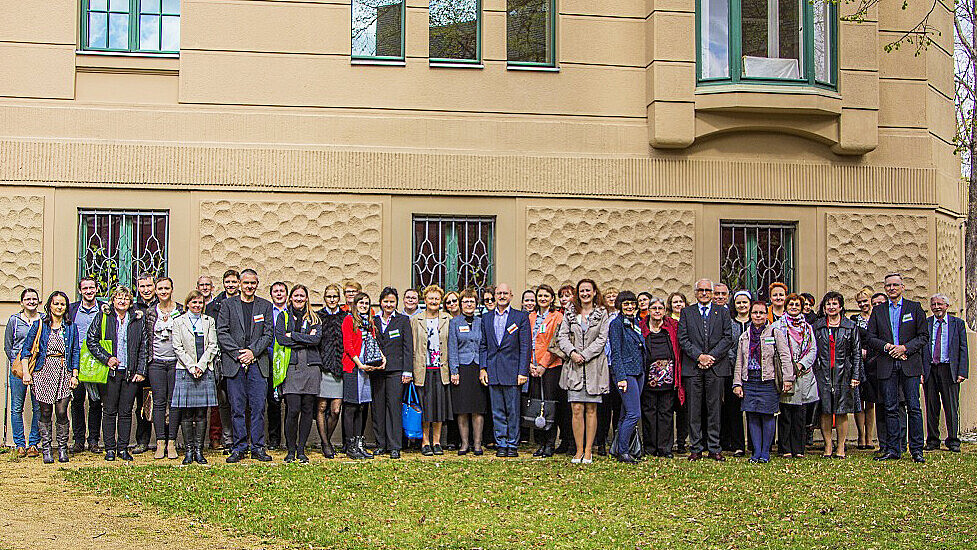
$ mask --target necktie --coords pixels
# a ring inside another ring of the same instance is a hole
[[[708,314],[709,308],[706,306],[701,306],[701,315],[703,322],[703,327],[704,333],[708,334]]]
[[[932,363],[937,364],[941,362],[942,356],[942,348],[941,344],[942,338],[942,328],[943,320],[941,319],[936,321],[937,327],[933,349]]]

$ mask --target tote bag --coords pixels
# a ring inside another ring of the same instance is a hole
[[[80,351],[79,380],[81,382],[105,384],[109,373],[109,367],[95,358],[88,348],[86,338],[82,342]],[[111,340],[106,340],[105,333],[108,316],[103,312],[101,326],[101,336],[100,343],[104,349],[112,349],[112,344]]]
[[[421,439],[423,435],[422,426],[422,410],[413,381],[408,386],[404,401],[402,404],[402,423],[405,435],[408,439]]]
[[[273,346],[273,388],[277,388],[284,380],[290,360],[291,352],[291,348],[279,345],[276,340]]]

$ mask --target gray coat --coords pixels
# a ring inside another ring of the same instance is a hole
[[[221,305],[217,321],[217,336],[221,351],[221,374],[225,377],[235,377],[241,366],[237,359],[238,351],[245,348],[245,323],[253,323],[251,345],[246,347],[252,351],[261,374],[266,378],[270,376],[270,360],[267,349],[272,345],[274,337],[273,322],[273,308],[271,302],[255,296],[251,319],[244,319],[242,304],[240,296],[234,296],[226,299]]]
[[[790,349],[790,353],[800,372],[795,379],[793,393],[781,395],[781,402],[796,405],[801,405],[818,401],[819,397],[817,382],[813,367],[817,357],[817,346],[813,345],[803,356],[800,351],[787,334],[786,315],[772,325],[775,330],[783,332]],[[810,325],[806,325],[805,330],[809,332],[813,341],[813,330]]]
[[[610,317],[604,308],[595,308],[588,317],[587,330],[583,331],[575,313],[566,314],[557,332],[557,340],[560,350],[567,356],[559,383],[561,388],[574,391],[586,390],[589,395],[601,395],[610,392],[609,370],[605,348],[608,338]],[[577,351],[586,361],[582,364],[574,363],[569,357],[573,351]]]

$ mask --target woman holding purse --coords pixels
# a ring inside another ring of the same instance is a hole
[[[371,302],[367,293],[359,292],[352,299],[352,311],[343,321],[343,341],[344,345],[343,368],[343,432],[345,443],[345,452],[350,459],[373,459],[373,454],[367,451],[364,446],[363,436],[365,405],[373,401],[369,373],[376,368],[384,369],[386,360],[380,351],[375,328],[371,315]]]
[[[286,416],[284,429],[287,453],[284,461],[289,464],[297,459],[301,463],[309,463],[305,448],[310,433],[321,383],[321,361],[319,350],[322,332],[320,318],[314,314],[308,304],[308,290],[304,285],[296,284],[289,293],[289,306],[280,313],[276,323],[275,338],[279,345],[290,349],[289,360],[280,389],[286,403]]]
[[[41,322],[33,324],[23,344],[22,357],[31,357],[34,340],[38,338],[37,354],[33,372],[25,367],[23,383],[31,387],[34,400],[39,403],[40,414],[39,425],[43,462],[48,465],[54,462],[52,451],[52,415],[56,417],[57,431],[58,462],[65,463],[69,461],[68,445],[69,433],[68,408],[72,391],[79,383],[80,342],[76,327],[66,316],[68,297],[64,292],[55,291],[49,297],[44,307],[45,316]]]
[[[421,452],[425,456],[442,455],[441,436],[442,423],[452,418],[451,394],[448,388],[450,381],[450,374],[448,356],[448,325],[451,317],[440,308],[444,291],[436,285],[429,285],[422,293],[426,308],[413,319],[414,349],[414,382],[421,395],[423,436]]]
[[[556,306],[556,295],[551,285],[541,284],[536,289],[536,310],[529,314],[529,321],[532,332],[533,349],[530,370],[529,395],[557,402],[556,412],[553,424],[549,429],[535,429],[535,439],[539,446],[532,456],[550,457],[554,455],[558,428],[570,424],[564,421],[566,414],[566,392],[559,385],[564,360],[555,353],[559,351],[558,346],[553,346],[557,331],[563,320],[564,315]],[[562,439],[570,439],[570,429],[561,434]]]
[[[195,289],[186,298],[187,313],[176,318],[173,324],[173,347],[177,360],[172,398],[170,403],[171,423],[179,422],[182,429],[185,448],[184,466],[194,463],[207,464],[203,450],[207,435],[207,412],[209,408],[218,406],[214,363],[219,351],[217,340],[216,321],[203,313],[205,308],[204,295]]]
[[[40,415],[38,402],[31,397],[31,419],[30,432],[26,436],[23,415],[24,407],[28,397],[28,389],[20,377],[13,373],[13,364],[22,349],[29,329],[43,316],[38,310],[40,305],[38,291],[32,288],[22,290],[20,297],[21,310],[9,317],[6,326],[4,340],[4,349],[10,369],[9,377],[12,435],[17,455],[21,458],[38,456],[39,429],[38,422]]]
[[[643,443],[651,456],[673,458],[672,448],[673,436],[673,414],[675,399],[684,399],[681,381],[680,350],[677,338],[677,324],[667,316],[664,301],[660,298],[651,298],[649,305],[647,318],[640,323],[644,337],[647,382],[641,397],[642,414],[648,427],[648,440]]]

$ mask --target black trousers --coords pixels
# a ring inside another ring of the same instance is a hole
[[[272,383],[268,383],[268,388],[266,406],[266,424],[268,435],[268,443],[269,447],[276,447],[280,446],[282,439],[282,429],[283,417],[282,408],[285,407],[287,412],[287,399],[277,397]]]
[[[148,445],[152,435],[153,424],[150,420],[143,418],[141,412],[143,408],[145,395],[144,388],[151,388],[149,380],[145,380],[136,384],[139,390],[136,394],[135,401],[135,409],[138,413],[135,415],[136,427],[135,442],[138,444]]]
[[[170,422],[167,422],[167,414],[169,410],[175,383],[175,374],[176,360],[172,361],[153,361],[148,367],[148,377],[152,391],[153,398],[152,405],[152,421],[157,440],[175,440],[179,426],[179,419],[171,416]]]
[[[703,453],[701,452],[717,453],[721,452],[720,437],[722,386],[723,381],[722,377],[717,376],[712,368],[706,369],[697,369],[690,375],[681,377],[685,392],[691,452]],[[705,418],[705,430],[703,426],[703,418]]]
[[[603,401],[597,405],[597,426],[595,438],[595,444],[599,446],[606,445],[609,433],[612,426],[616,426],[620,423],[621,400],[620,393],[612,389],[609,393],[603,395]]]
[[[673,423],[673,411],[676,391],[669,389],[654,389],[646,386],[643,390],[641,396],[641,406],[645,439],[644,443],[645,453],[654,456],[664,456],[672,452]]]
[[[540,398],[541,394],[544,400],[553,400],[557,402],[554,423],[550,429],[533,429],[535,442],[539,445],[555,446],[558,432],[564,423],[560,413],[565,413],[565,409],[561,408],[559,404],[567,402],[567,392],[558,386],[562,371],[562,367],[546,368],[540,377],[529,376],[529,398]],[[571,437],[571,432],[565,431],[561,434],[565,438]]]
[[[358,437],[363,435],[364,418],[366,410],[365,404],[355,404],[344,401],[342,411],[342,418],[343,436],[344,440],[354,437]]]
[[[781,403],[778,424],[778,437],[779,445],[778,449],[780,454],[805,455],[806,431],[806,405],[796,405]]]
[[[686,448],[689,435],[689,426],[688,403],[680,403],[678,396],[677,390],[673,392],[673,402],[675,418],[675,437],[678,448],[681,450]]]
[[[100,388],[103,405],[102,430],[105,450],[125,450],[128,446],[131,429],[134,403],[141,390],[140,384],[126,381],[124,371],[109,376],[105,385]]]
[[[372,415],[373,429],[378,449],[397,450],[402,449],[402,397],[403,387],[401,371],[381,372],[370,373],[370,378],[372,402]]]
[[[287,451],[293,451],[304,452],[315,416],[318,399],[317,395],[311,394],[286,394],[284,398],[286,403],[285,436]],[[277,403],[273,404],[277,407],[281,405]]]
[[[102,413],[102,400],[91,400],[88,394],[89,384],[82,383],[72,391],[71,404],[71,422],[73,434],[73,440],[76,445],[84,445],[86,442],[91,445],[97,445],[100,437]],[[86,417],[85,404],[88,400],[87,423],[87,438],[86,435]],[[92,391],[97,391],[98,385],[92,387]]]
[[[959,414],[959,397],[960,385],[952,375],[949,363],[933,364],[924,388],[925,396],[927,438],[927,442],[938,445],[940,441],[939,424],[942,403],[942,412],[944,413],[947,430],[947,436],[945,443],[948,448],[959,448],[960,444],[958,436]]]
[[[742,399],[733,394],[732,382],[733,376],[723,377],[723,398],[721,410],[720,443],[722,450],[728,452],[745,451],[744,430],[744,416],[741,409]]]

